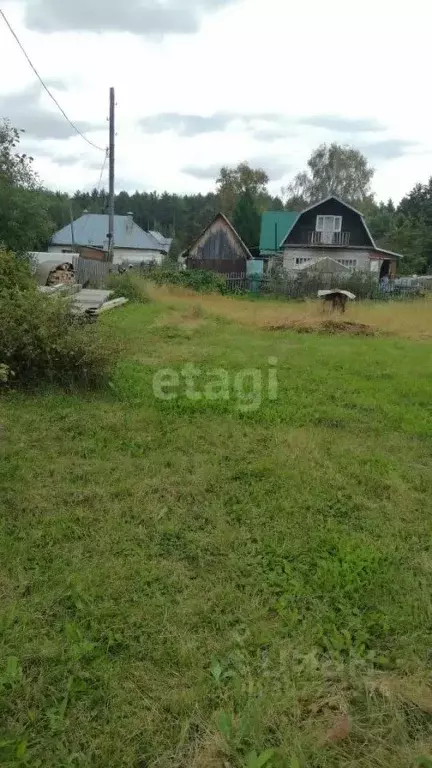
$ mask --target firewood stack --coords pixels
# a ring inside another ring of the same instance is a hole
[[[49,273],[46,285],[49,286],[53,286],[61,284],[71,285],[75,283],[75,275],[73,265],[70,263],[64,263],[58,265]]]

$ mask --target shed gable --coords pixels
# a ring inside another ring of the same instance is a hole
[[[251,258],[251,253],[230,222],[223,214],[218,214],[183,255],[187,257],[187,264],[189,268],[209,269],[223,273],[246,272],[246,260]]]
[[[235,238],[232,231],[225,223],[221,217],[217,217],[207,229],[199,238],[189,251],[189,257],[204,260],[231,259],[244,258],[245,254],[239,240]]]
[[[235,259],[240,259],[251,258],[251,253],[230,222],[223,214],[218,214],[187,250],[186,255],[190,258],[194,258],[202,260]]]

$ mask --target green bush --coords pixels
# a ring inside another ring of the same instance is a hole
[[[0,249],[0,296],[5,292],[9,292],[15,290],[36,290],[36,284],[32,277],[30,260],[25,257],[18,257],[11,252]]]
[[[88,325],[86,318],[75,313],[69,300],[59,297],[49,297],[39,292],[31,279],[27,280],[21,260],[10,254],[1,254],[0,261],[0,385],[5,386],[33,386],[43,383],[59,384],[68,388],[75,386],[98,386],[105,382],[114,357],[112,342],[103,337],[99,325]]]
[[[131,270],[121,274],[110,274],[107,281],[107,288],[113,291],[114,298],[124,297],[133,302],[140,303],[146,303],[150,300],[146,288],[146,284],[143,276],[135,271]]]
[[[226,279],[220,274],[207,270],[172,270],[164,268],[158,268],[150,270],[147,277],[159,285],[177,285],[194,290],[198,292],[209,292],[225,294],[227,290]]]

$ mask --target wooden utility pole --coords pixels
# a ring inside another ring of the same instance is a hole
[[[114,203],[115,187],[115,92],[113,86],[110,90],[109,134],[109,217],[108,246],[108,261],[112,263],[114,254],[114,221],[115,207]]]

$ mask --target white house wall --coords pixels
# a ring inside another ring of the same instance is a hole
[[[48,252],[52,254],[57,253],[55,254],[64,252],[69,254],[80,255],[76,253],[76,249],[71,246],[54,245],[50,245],[49,247],[48,245]]]
[[[114,256],[113,263],[118,265],[124,262],[132,263],[153,262],[159,265],[163,263],[164,255],[156,251],[124,248],[114,248]],[[57,253],[73,251],[73,249],[67,246],[49,246],[49,253]]]
[[[164,254],[149,250],[130,249],[114,248],[114,253],[113,264],[120,264],[124,262],[140,264],[142,262],[154,262],[158,264],[162,264],[164,258]]]
[[[290,272],[298,270],[305,263],[296,264],[296,259],[302,259],[309,258],[314,261],[322,258],[329,257],[335,260],[356,260],[356,270],[370,270],[370,259],[369,252],[364,250],[346,249],[339,249],[299,248],[300,249],[290,248],[285,250],[283,258],[283,265],[285,270]]]

